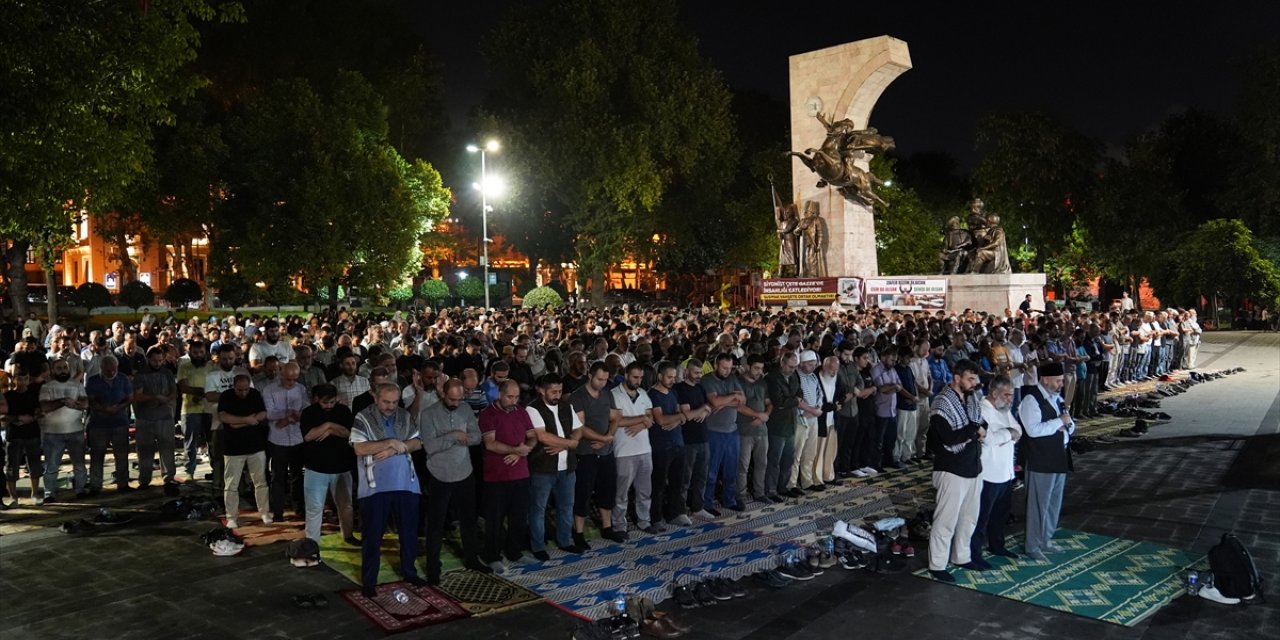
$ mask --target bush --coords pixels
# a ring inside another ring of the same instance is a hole
[[[87,282],[77,287],[74,293],[73,301],[77,306],[84,307],[91,311],[95,308],[110,306],[112,301],[110,292],[104,285],[94,282]]]
[[[476,277],[460,279],[455,286],[455,293],[465,304],[469,302],[473,304],[483,304],[484,292],[484,285],[481,279]]]
[[[144,306],[155,304],[155,294],[150,286],[140,281],[131,281],[123,286],[119,297],[121,304],[136,311]]]
[[[174,309],[185,309],[189,304],[201,301],[203,297],[203,288],[193,280],[185,278],[181,278],[173,281],[165,291],[164,298]]]
[[[414,296],[413,290],[411,284],[404,284],[390,288],[387,293],[388,299],[395,305],[399,306],[412,300]]]
[[[565,302],[564,298],[552,288],[547,286],[543,286],[534,289],[524,296],[522,304],[523,308],[544,308],[549,305],[554,308],[562,306]]]
[[[237,273],[219,277],[216,281],[218,285],[217,289],[220,304],[231,308],[233,312],[247,305],[252,299],[256,293],[255,289],[244,277]]]
[[[436,279],[425,280],[420,286],[419,295],[424,299],[432,306],[438,306],[440,302],[445,300],[450,297],[451,293],[448,286],[444,281]]]

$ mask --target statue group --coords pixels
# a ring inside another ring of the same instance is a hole
[[[962,227],[958,216],[949,219],[944,230],[944,245],[940,256],[942,273],[947,275],[973,273],[984,274],[1011,273],[1005,234],[1001,226],[999,216],[992,214],[987,214],[982,199],[974,199],[971,203],[966,228]]]
[[[775,215],[780,243],[779,256],[779,275],[801,277],[824,277],[828,276],[827,263],[827,252],[830,240],[828,226],[820,215],[820,206],[816,201],[805,202],[803,218],[797,214],[798,206],[793,203],[776,207]]]
[[[835,186],[845,198],[859,202],[869,207],[876,203],[887,207],[886,202],[875,193],[874,188],[884,183],[873,174],[857,166],[857,160],[869,160],[872,153],[892,150],[895,146],[893,138],[880,135],[875,128],[857,129],[850,119],[831,121],[820,112],[815,116],[828,132],[820,149],[808,148],[802,153],[792,151],[787,155],[797,157],[808,168],[819,175],[820,181],[816,184],[820,188]]]

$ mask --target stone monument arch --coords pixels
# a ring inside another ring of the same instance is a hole
[[[912,67],[907,43],[885,35],[791,56],[789,60],[790,80],[791,149],[802,149],[813,146],[827,135],[825,128],[816,116],[822,113],[831,120],[849,119],[859,129],[867,128],[871,113],[880,96],[891,82]],[[865,204],[847,199],[834,188],[816,186],[818,179],[811,170],[798,161],[792,161],[793,182],[797,203],[813,201],[819,204],[826,220],[829,233],[825,272],[832,275],[870,277],[879,275],[872,209]],[[858,165],[865,171],[869,169],[865,160]]]

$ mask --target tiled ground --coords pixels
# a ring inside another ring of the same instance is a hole
[[[65,535],[45,526],[0,537],[0,638],[381,638],[373,625],[331,595],[328,609],[298,610],[290,602],[294,594],[343,590],[351,583],[326,568],[294,569],[276,547],[256,548],[234,558],[214,558],[195,539],[210,523],[168,522],[143,512],[131,525],[85,537]],[[1249,485],[1248,478],[1262,475],[1237,468],[1233,477],[1247,480],[1228,487],[1221,481],[1251,437],[1280,434],[1280,334],[1212,334],[1200,353],[1205,368],[1245,366],[1249,372],[1201,386],[1162,404],[1176,420],[1141,439],[1112,444],[1079,459],[1078,472],[1069,480],[1063,526],[1205,552],[1225,530],[1234,530],[1250,548],[1271,585],[1280,579],[1280,489]],[[950,638],[1089,638],[1210,639],[1280,637],[1280,603],[1235,609],[1192,598],[1181,598],[1135,628],[1123,628],[906,576],[837,571],[775,593],[752,587],[748,598],[676,615],[696,625],[693,637],[770,640],[784,638]],[[576,620],[549,605],[539,605],[405,634],[417,638],[564,638]]]

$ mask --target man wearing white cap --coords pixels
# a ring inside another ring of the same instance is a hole
[[[818,417],[822,415],[822,407],[820,380],[815,372],[818,366],[818,354],[811,350],[803,350],[800,355],[797,372],[800,382],[800,396],[798,403],[794,440],[794,448],[798,460],[792,471],[792,486],[817,491],[825,488],[813,474],[813,464],[817,455],[818,435]]]

